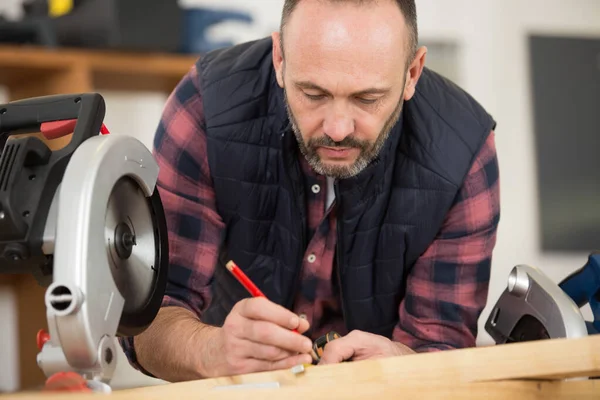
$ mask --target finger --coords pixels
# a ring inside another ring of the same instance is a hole
[[[302,319],[297,315],[285,308],[262,297],[245,299],[241,302],[239,311],[242,316],[246,318],[255,320],[268,321],[291,330],[299,328]]]
[[[298,332],[302,334],[307,331],[310,327],[310,323],[304,318],[300,318],[299,320],[299,324],[298,328],[296,328]]]
[[[310,339],[304,336],[270,322],[245,319],[243,323],[244,338],[256,343],[265,344],[286,350],[293,353],[309,353],[312,348],[312,343]]]
[[[272,345],[258,343],[247,340],[243,340],[240,346],[239,357],[250,358],[269,361],[279,361],[298,354]]]
[[[355,350],[355,344],[352,339],[352,337],[346,336],[328,343],[325,347],[319,363],[321,365],[340,363],[353,357]]]

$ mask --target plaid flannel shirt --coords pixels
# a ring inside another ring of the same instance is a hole
[[[399,322],[393,333],[393,340],[403,343],[418,352],[470,347],[476,344],[477,322],[487,298],[491,261],[499,218],[499,175],[494,142],[494,132],[491,132],[476,158],[436,238],[417,261],[408,277],[406,293],[398,308]],[[218,255],[221,232],[225,227],[217,211],[207,156],[206,136],[203,130],[203,101],[196,70],[194,66],[169,97],[156,134],[154,154],[160,167],[158,185],[166,213],[170,251],[170,265],[169,282],[162,306],[181,306],[200,316],[211,300],[210,282]],[[332,277],[336,237],[335,226],[335,201],[326,209],[327,179],[314,173],[302,157],[301,161],[308,193],[308,226],[311,239],[305,253],[300,290],[297,294],[293,311],[306,317],[312,326],[307,335],[313,339],[333,329],[342,335],[347,333],[341,313],[336,279]],[[138,369],[132,338],[121,338],[120,342],[131,364]]]

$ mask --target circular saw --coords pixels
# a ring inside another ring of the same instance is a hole
[[[55,95],[21,100],[0,105],[0,129],[5,141],[0,159],[0,273],[31,273],[46,288],[45,303],[47,312],[48,332],[41,332],[38,338],[38,364],[48,377],[67,372],[75,372],[94,382],[108,383],[114,372],[116,361],[115,336],[136,336],[150,325],[160,308],[167,281],[168,243],[165,216],[157,186],[158,166],[150,151],[138,140],[130,136],[109,134],[103,123],[105,104],[102,96],[94,92],[74,95]],[[70,142],[61,149],[51,150],[46,139],[54,139],[73,133]],[[41,133],[43,138],[21,133]]]

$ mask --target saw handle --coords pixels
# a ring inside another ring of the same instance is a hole
[[[40,132],[53,138],[63,136],[64,130],[60,135],[56,133],[56,121],[64,121],[63,126],[73,126],[73,121],[76,121],[73,131],[73,136],[69,145],[69,151],[73,150],[89,137],[97,135],[102,129],[105,112],[105,102],[99,93],[82,93],[80,94],[66,94],[43,96],[14,101],[0,106],[0,132],[10,135]]]
[[[100,93],[85,93],[36,97],[0,104],[0,273],[32,273],[43,287],[52,282],[53,257],[45,252],[43,245],[49,239],[45,231],[54,198],[71,157],[84,141],[98,135],[101,130],[105,113],[105,102]],[[54,150],[37,136],[11,137],[9,136],[39,132],[47,137],[56,138],[72,132],[73,134],[66,146]]]

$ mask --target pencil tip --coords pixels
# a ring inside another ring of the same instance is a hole
[[[235,265],[233,261],[231,259],[228,263],[227,261],[226,268],[230,271],[232,271],[233,270]]]

